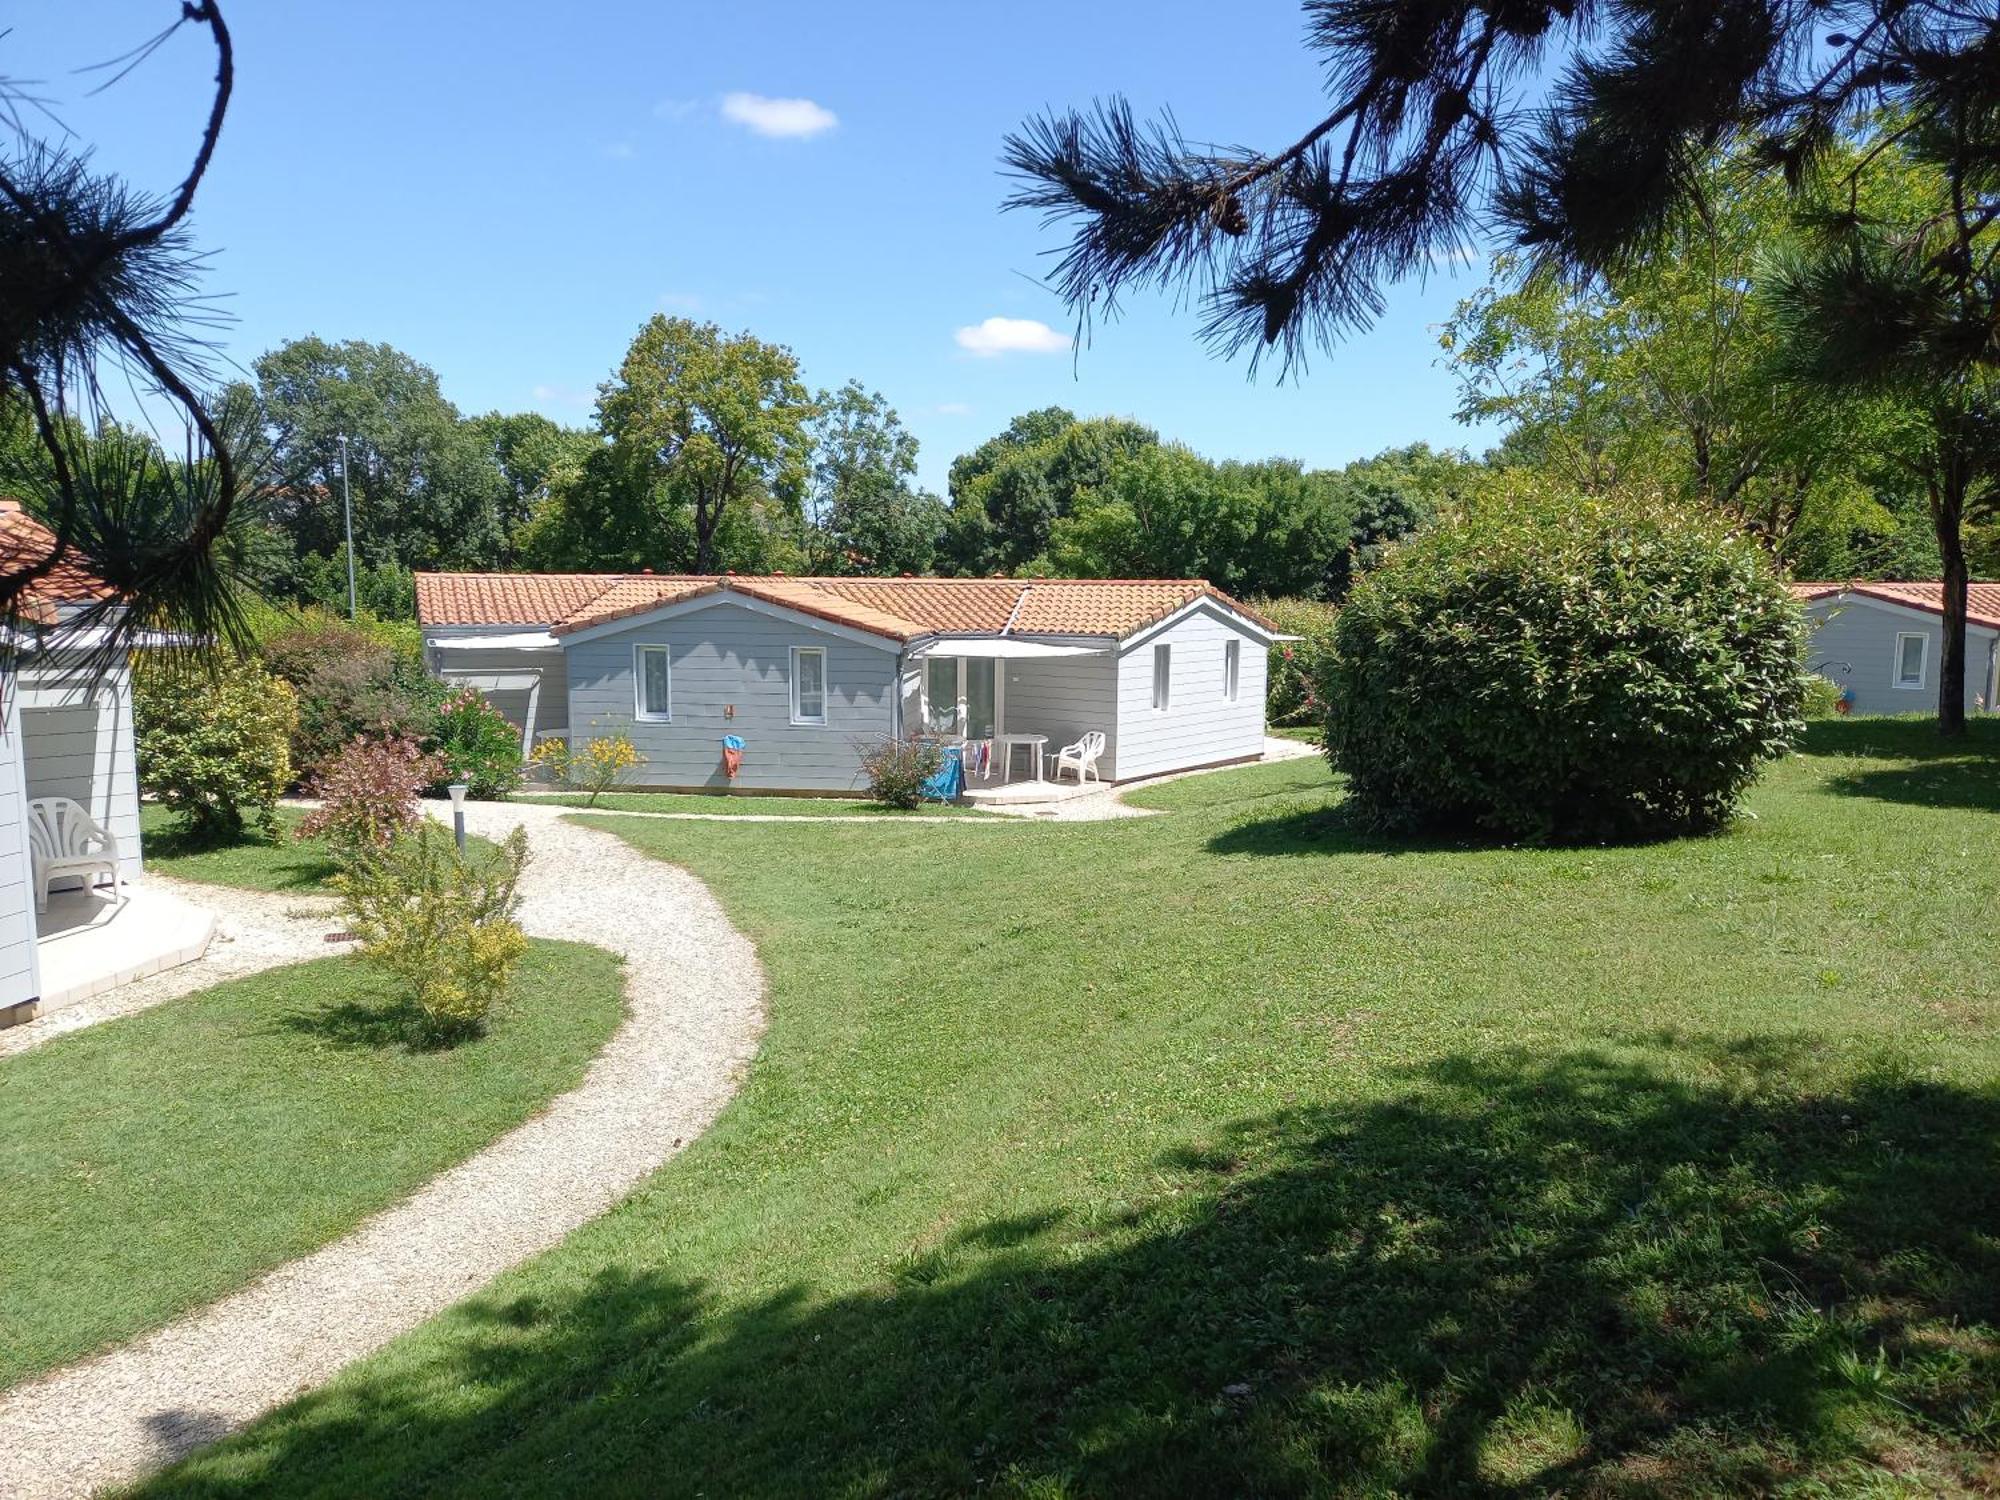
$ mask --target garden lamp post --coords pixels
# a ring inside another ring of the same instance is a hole
[[[351,499],[348,472],[348,439],[344,432],[338,435],[341,454],[341,474],[342,480],[350,609],[350,620],[358,619],[356,578]]]
[[[454,834],[457,849],[462,857],[466,844],[466,829],[464,805],[469,788],[466,783],[453,783],[447,786],[453,809]]]

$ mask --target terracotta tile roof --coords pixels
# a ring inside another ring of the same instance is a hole
[[[1917,581],[1883,581],[1863,580],[1850,582],[1796,581],[1789,584],[1794,596],[1803,602],[1843,592],[1874,598],[1939,615],[1943,615],[1943,585],[1941,580]],[[2000,582],[1972,582],[1968,588],[1968,622],[2000,630]]]
[[[552,625],[621,581],[621,575],[587,573],[495,574],[454,572],[416,574],[418,620],[429,625]]]
[[[1213,598],[1268,630],[1271,623],[1199,580],[1070,580],[801,577],[766,575],[526,574],[417,574],[418,615],[424,625],[542,625],[560,634],[647,612],[661,605],[715,591],[732,591],[892,639],[905,640],[932,634],[1001,634],[1127,636],[1202,597]]]
[[[20,617],[39,624],[54,623],[58,604],[91,602],[115,597],[117,591],[89,570],[88,560],[73,552],[26,588],[21,597]],[[55,546],[55,534],[25,510],[20,501],[0,496],[0,573],[10,572],[48,556]]]

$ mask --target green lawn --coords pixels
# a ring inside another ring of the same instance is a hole
[[[156,1495],[1018,1494],[1990,1494],[2000,1439],[2000,968],[1993,961],[2000,896],[2000,724],[1945,752],[1923,726],[1852,722],[1815,727],[1810,754],[1773,769],[1730,835],[1642,847],[1553,851],[1381,843],[1346,827],[1323,765],[1313,759],[1183,780],[1143,794],[1172,817],[1000,829],[947,859],[922,826],[858,826],[837,841],[780,826],[593,821],[699,873],[757,942],[771,983],[772,1025],[743,1093],[711,1131],[617,1211],[331,1384],[150,1485]]]
[[[6,1184],[0,1248],[0,1388],[151,1328],[335,1237],[465,1157],[575,1084],[622,1017],[622,977],[616,960],[599,949],[564,943],[534,944],[489,1034],[446,1051],[409,1050],[399,1039],[394,991],[377,973],[344,956],[265,972],[75,1033],[0,1063],[0,1181]]]
[[[1272,736],[1314,744],[1322,743],[1324,733],[1323,728],[1317,724],[1304,726],[1281,726],[1269,728],[1267,732]]]
[[[599,810],[650,813],[694,813],[717,815],[880,817],[896,818],[916,815],[985,817],[996,816],[971,807],[949,804],[927,803],[915,810],[898,809],[863,800],[830,798],[647,792],[611,792],[601,795],[596,805]],[[575,794],[530,794],[521,799],[580,808],[587,805],[587,797]]]
[[[141,809],[143,852],[147,866],[164,874],[189,881],[281,893],[326,894],[325,881],[338,870],[331,851],[322,839],[297,840],[295,830],[304,813],[293,807],[279,807],[280,836],[269,840],[250,834],[238,840],[221,844],[191,840],[178,832],[173,814],[157,803],[145,803]],[[488,846],[475,835],[468,843]]]

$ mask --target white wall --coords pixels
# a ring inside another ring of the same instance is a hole
[[[1936,711],[1943,621],[1938,616],[1857,595],[1811,600],[1804,608],[1813,628],[1806,661],[1816,671],[1855,693],[1854,713],[1891,714]],[[1965,701],[1967,713],[1994,710],[1990,695],[1996,632],[1976,625],[1967,625]],[[1896,644],[1899,634],[1922,634],[1927,640],[1923,684],[1909,689],[1895,685]]]
[[[1087,731],[1096,730],[1106,734],[1107,748],[1096,769],[1106,781],[1120,777],[1117,699],[1118,661],[1109,652],[1100,655],[1005,662],[1004,726],[1009,732],[1047,734],[1050,751],[1078,741]],[[1017,751],[1017,766],[1026,758]]]
[[[1161,630],[1138,637],[1120,650],[1117,681],[1117,777],[1123,780],[1262,755],[1268,647],[1215,606],[1204,604]],[[1154,646],[1171,646],[1171,691],[1165,712],[1153,709]],[[1224,646],[1230,640],[1240,641],[1237,691],[1234,700],[1224,699]]]
[[[24,665],[20,679],[20,716],[28,798],[67,797],[83,805],[97,822],[109,829],[119,840],[121,875],[132,879],[142,870],[130,665],[122,663],[98,677],[72,662],[43,659]],[[65,880],[57,888],[81,883]]]
[[[39,982],[29,856],[25,824],[26,795],[22,767],[22,743],[17,684],[12,674],[0,673],[0,697],[4,697],[4,716],[0,716],[0,1012],[39,998]]]

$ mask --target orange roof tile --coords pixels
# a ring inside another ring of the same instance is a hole
[[[1789,585],[1794,596],[1803,603],[1843,591],[1940,615],[1943,615],[1943,585],[1941,580],[1911,581],[1858,580],[1849,582],[1795,581]],[[2000,582],[1974,582],[1968,585],[1968,622],[2000,630]]]
[[[681,575],[611,574],[490,575],[417,574],[418,616],[425,625],[543,625],[560,634],[645,613],[667,603],[713,591],[729,590],[892,639],[905,640],[932,634],[997,634],[1126,636],[1203,597],[1211,598],[1267,629],[1270,623],[1200,580],[1132,580],[794,577],[783,575]]]
[[[117,590],[90,571],[88,559],[72,551],[42,576],[30,583],[20,596],[20,617],[39,624],[54,623],[58,604],[95,602],[115,597]],[[0,498],[0,573],[11,572],[46,558],[57,544],[55,535],[13,498]]]

